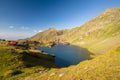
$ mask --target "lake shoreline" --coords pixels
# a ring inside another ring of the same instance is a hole
[[[41,50],[45,52],[46,53],[51,55],[51,54],[55,56],[55,59],[56,63],[66,67],[66,66],[75,65],[81,62],[82,61],[92,59],[90,57],[90,53],[87,49],[81,48],[77,46],[71,45],[65,45],[61,43],[57,44],[55,46],[51,47],[41,47],[37,48],[37,50]],[[70,56],[70,60],[69,58]]]

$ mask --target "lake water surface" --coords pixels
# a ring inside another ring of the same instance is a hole
[[[90,59],[90,52],[87,50],[86,49],[71,45],[58,44],[56,45],[55,46],[51,48],[47,47],[41,47],[37,49],[42,50],[45,52],[49,54],[54,54],[55,56],[55,62],[58,66],[65,67],[70,65],[74,65],[79,63],[80,62],[84,60]]]

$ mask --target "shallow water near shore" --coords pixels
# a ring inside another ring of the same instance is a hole
[[[78,47],[79,46],[70,45],[59,44],[55,45],[55,46],[51,48],[47,47],[39,47],[38,50],[42,50],[47,53],[50,54],[54,54],[55,56],[55,62],[58,66],[63,67],[70,66],[71,65],[75,65],[84,60],[90,59],[90,53],[87,49]]]

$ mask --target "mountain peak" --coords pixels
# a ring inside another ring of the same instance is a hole
[[[118,8],[110,8],[106,9],[104,13],[108,13],[115,12],[119,12],[120,11],[120,7],[116,7]]]
[[[52,27],[47,30],[56,30],[56,28]]]

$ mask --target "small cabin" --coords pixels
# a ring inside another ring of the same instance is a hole
[[[15,41],[8,41],[8,43],[6,44],[11,45],[17,45],[17,42]]]

